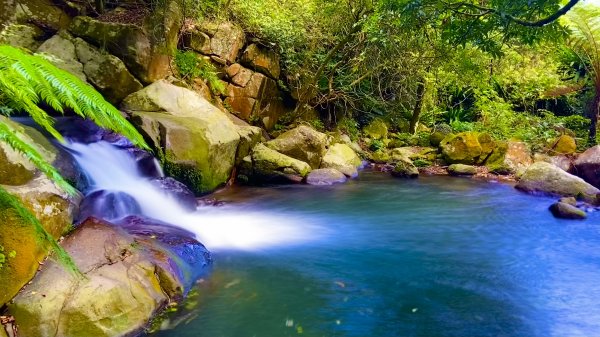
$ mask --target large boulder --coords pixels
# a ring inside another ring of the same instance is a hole
[[[280,74],[280,67],[279,56],[276,52],[261,47],[256,44],[252,44],[246,48],[242,56],[242,62],[246,64],[250,67],[274,79],[278,79]]]
[[[105,222],[90,218],[61,244],[72,257],[84,277],[68,272],[54,261],[48,261],[32,282],[9,305],[9,313],[15,317],[21,336],[59,336],[82,337],[86,336],[107,337],[129,336],[140,332],[154,315],[172,301],[181,299],[193,281],[185,277],[190,273],[196,277],[210,262],[210,257],[204,247],[192,238],[190,233],[175,228],[171,229],[136,218],[128,219],[117,227]]]
[[[162,153],[166,173],[187,185],[197,194],[205,193],[213,190],[227,181],[233,168],[240,139],[238,129],[224,113],[193,91],[173,85],[163,79],[127,97],[122,104],[122,108],[130,113],[132,121],[151,143],[158,153]]]
[[[176,1],[165,1],[163,9],[155,11],[145,19],[143,25],[127,24],[101,21],[85,16],[81,16],[74,18],[69,27],[69,31],[74,35],[83,39],[97,46],[106,47],[108,51],[123,60],[128,69],[139,79],[144,83],[148,84],[171,74],[171,54],[177,48],[178,35],[182,22],[182,12]]]
[[[346,175],[339,171],[335,169],[331,168],[325,168],[323,169],[319,169],[311,171],[306,178],[306,182],[310,185],[315,185],[319,186],[326,185],[332,185],[338,183],[343,183],[347,181]]]
[[[568,135],[564,134],[553,141],[550,148],[550,152],[554,154],[571,154],[577,151],[577,147],[576,142],[574,138]]]
[[[293,158],[306,162],[314,169],[319,168],[323,157],[326,153],[327,141],[327,135],[317,131],[310,127],[301,125],[280,135],[275,139],[266,143],[267,147]]]
[[[210,40],[210,53],[224,60],[230,64],[236,61],[239,52],[245,41],[245,34],[241,28],[229,22],[223,22],[218,24]]]
[[[130,73],[123,62],[115,56],[99,50],[86,42],[79,37],[74,40],[75,49],[79,60],[83,66],[83,71],[90,83],[94,85],[105,98],[105,99],[114,104],[120,103],[126,96],[143,88],[140,82],[134,77]]]
[[[43,42],[42,40],[44,33],[41,29],[36,26],[29,24],[10,24],[0,31],[0,44],[7,44],[16,47],[24,48],[35,52]]]
[[[488,134],[472,132],[465,132],[455,135],[449,135],[441,141],[440,145],[445,161],[450,164],[454,164],[454,163],[471,165],[476,164],[482,164],[488,157],[496,147],[495,143]]]
[[[46,231],[54,237],[58,238],[69,230],[79,202],[79,196],[70,196],[56,187],[47,177],[35,169],[25,156],[9,147],[6,143],[0,141],[0,183],[5,190],[19,198],[24,205],[41,223]],[[38,262],[43,260],[48,252],[47,244],[43,240],[40,233],[30,224],[22,220],[12,208],[0,200],[0,222],[2,226],[0,233],[0,246],[8,257],[0,268],[0,306],[12,298],[34,275],[38,267]],[[23,127],[1,116],[1,122],[11,125],[17,132],[17,137],[34,147],[46,161],[53,163],[58,157],[58,151],[37,131]]]
[[[505,173],[515,173],[520,174],[533,163],[531,153],[526,143],[515,141],[509,141],[507,142],[498,142],[496,147],[485,163],[491,172],[504,174]]]
[[[572,173],[584,179],[584,180],[597,187],[600,187],[600,144],[590,148],[578,156],[578,157],[573,164]]]
[[[584,181],[583,179],[570,174],[559,168],[549,163],[543,162],[536,162],[529,167],[522,175],[516,187],[523,191],[533,193],[543,193],[561,196],[572,196],[594,204],[597,203],[597,196],[600,192],[600,190]]]
[[[357,168],[361,166],[362,162],[356,153],[348,145],[338,143],[330,146],[322,160],[321,164],[321,168],[333,168],[343,173],[349,177],[353,177],[357,175]]]
[[[299,182],[311,171],[310,165],[305,162],[298,160],[284,154],[278,152],[268,147],[261,143],[254,147],[251,156],[251,176],[258,181],[271,181],[276,182],[280,181]]]
[[[66,28],[71,21],[71,17],[51,0],[0,0],[0,27],[12,23],[35,23],[50,30],[57,30]]]
[[[55,66],[68,72],[75,76],[84,82],[88,82],[83,70],[83,65],[79,61],[77,55],[76,50],[71,38],[68,33],[63,31],[60,33],[55,35],[46,41],[38,48],[37,52],[46,54],[52,56],[50,59]]]
[[[258,127],[251,126],[247,125],[239,125],[237,130],[240,137],[240,142],[237,150],[236,159],[236,165],[238,165],[242,162],[243,158],[250,154],[253,148],[261,141],[262,137],[262,130]]]

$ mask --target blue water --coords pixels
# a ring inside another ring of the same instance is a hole
[[[220,198],[233,201],[232,212],[264,210],[304,221],[320,234],[319,239],[287,247],[253,252],[219,251],[214,254],[214,267],[211,275],[196,286],[197,295],[163,322],[163,330],[151,336],[239,337],[316,336],[380,337],[391,336],[600,336],[600,213],[592,213],[586,221],[557,220],[546,210],[553,198],[527,196],[515,190],[510,185],[447,177],[423,177],[416,180],[395,180],[384,174],[366,172],[358,179],[347,184],[330,187],[293,186],[270,188],[241,188],[223,193]]]

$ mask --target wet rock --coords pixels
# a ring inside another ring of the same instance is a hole
[[[419,172],[417,168],[410,160],[403,159],[397,161],[392,171],[391,172],[392,176],[400,178],[416,178],[419,176]]]
[[[322,169],[317,169],[312,171],[307,175],[306,182],[310,185],[332,185],[338,183],[343,183],[347,181],[346,175],[339,171],[335,169],[331,168],[326,168]]]
[[[551,205],[549,209],[554,216],[558,218],[569,219],[583,219],[587,218],[586,212],[570,204],[562,202],[558,202],[552,205]]]
[[[141,208],[138,202],[131,196],[123,192],[115,191],[98,190],[86,195],[81,203],[78,216],[77,223],[82,223],[90,217],[94,217],[100,219],[110,221],[118,219],[131,215],[141,214]]]
[[[22,336],[69,336],[73,337],[84,336],[110,337],[135,335],[143,329],[151,318],[171,301],[176,301],[182,298],[199,271],[204,273],[210,262],[210,256],[204,247],[183,231],[139,218],[127,218],[118,227],[92,218],[80,226],[62,243],[86,278],[67,272],[53,261],[48,261],[30,285],[15,298],[8,309],[15,318]]]
[[[349,177],[356,177],[358,174],[357,168],[361,166],[362,162],[356,153],[347,145],[338,143],[330,146],[322,160],[321,164],[321,168],[334,168]]]
[[[471,176],[476,174],[478,169],[474,166],[461,164],[453,164],[448,167],[448,171],[450,175],[459,176]]]
[[[282,134],[275,139],[266,143],[269,148],[293,158],[308,163],[314,169],[319,168],[323,157],[326,153],[327,139],[326,135],[307,126],[302,125]]]
[[[158,188],[164,193],[173,199],[177,201],[180,206],[189,211],[195,211],[197,206],[196,198],[194,194],[187,186],[180,182],[170,177],[163,177],[159,178],[151,179],[151,183]]]
[[[576,198],[572,197],[564,197],[559,199],[559,202],[562,203],[568,204],[573,206],[577,206],[577,202]]]
[[[572,172],[576,175],[582,178],[586,181],[595,186],[598,187],[600,186],[600,145],[596,145],[596,146],[589,148],[578,157],[573,164]]]
[[[597,196],[600,192],[600,190],[584,181],[583,179],[570,174],[551,164],[544,162],[536,162],[527,169],[521,177],[516,187],[521,190],[526,192],[539,193],[580,198],[590,203],[597,204]]]

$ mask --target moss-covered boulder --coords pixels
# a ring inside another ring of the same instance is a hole
[[[80,277],[68,271],[53,261],[48,261],[32,282],[14,300],[9,306],[9,313],[14,316],[19,327],[20,335],[25,336],[115,337],[136,335],[146,326],[151,318],[171,301],[179,301],[194,280],[186,280],[186,275],[197,270],[202,271],[211,262],[206,249],[192,238],[191,234],[176,228],[166,229],[162,225],[149,224],[139,219],[125,219],[126,223],[117,226],[90,218],[61,243],[85,277]]]
[[[544,162],[536,162],[527,169],[520,178],[516,188],[526,192],[535,193],[542,193],[561,196],[570,196],[578,198],[594,204],[598,201],[597,197],[600,192],[600,190],[586,182],[582,179],[568,173],[552,164]]]
[[[323,133],[319,132],[308,126],[301,125],[280,135],[275,139],[266,143],[266,146],[278,152],[307,163],[314,169],[319,168],[323,157],[326,153],[328,136]]]
[[[114,104],[120,103],[126,96],[143,88],[141,84],[128,70],[125,65],[120,59],[113,55],[103,52],[89,44],[80,38],[73,39],[76,53],[80,63],[83,64],[83,72],[88,80],[98,91],[102,93],[105,99]]]
[[[71,226],[79,201],[79,197],[70,197],[60,190],[44,175],[37,171],[33,165],[21,154],[13,150],[6,143],[0,142],[0,185],[10,193],[18,197],[29,210],[40,220],[46,231],[56,238],[64,234]],[[43,260],[48,252],[48,248],[41,235],[33,226],[22,221],[13,210],[0,202],[0,223],[2,227],[0,231],[0,246],[5,260],[0,268],[0,306],[13,297],[34,275],[39,266],[38,262]],[[0,116],[0,120],[11,125],[17,132],[18,137],[35,147],[42,156],[49,162],[55,162],[58,151],[35,130],[29,129]]]
[[[485,163],[491,172],[502,174],[522,174],[533,162],[527,143],[515,141],[509,141],[507,142],[498,142],[496,147]]]
[[[477,167],[471,165],[459,164],[453,164],[448,167],[448,171],[450,175],[457,176],[471,176],[476,174],[477,172]]]
[[[7,44],[16,47],[24,48],[35,52],[43,42],[42,40],[44,33],[41,29],[34,25],[28,24],[10,24],[0,31],[0,44]]]
[[[452,134],[452,129],[449,125],[445,124],[442,124],[435,126],[429,137],[429,141],[431,146],[438,147],[443,139],[447,137]]]
[[[21,0],[17,1],[9,0],[2,0],[0,3],[0,26],[4,26],[13,23],[25,24],[26,23],[35,23],[50,30],[57,30],[66,28],[69,24],[72,18],[63,9],[51,0]]]
[[[496,147],[496,143],[488,134],[473,132],[465,132],[455,135],[449,135],[441,141],[440,146],[445,161],[450,164],[456,163],[461,164],[478,165],[484,162]]]
[[[261,143],[254,147],[251,156],[251,173],[252,179],[256,182],[268,181],[277,182],[281,181],[286,182],[299,182],[312,170],[310,165],[304,162],[278,152],[268,147]]]
[[[587,218],[586,212],[570,204],[562,202],[558,202],[552,205],[551,205],[549,209],[553,215],[557,218],[568,219],[577,219],[581,220]]]
[[[333,168],[343,173],[349,177],[353,177],[357,175],[357,168],[361,166],[362,162],[356,153],[347,145],[338,143],[330,146],[321,163],[321,168]]]
[[[121,107],[131,115],[131,120],[158,152],[163,154],[163,160],[166,173],[186,184],[197,194],[205,193],[213,190],[227,181],[234,166],[240,137],[237,126],[220,110],[193,91],[173,85],[163,79],[129,96],[123,102]]]
[[[418,168],[411,162],[413,161],[403,159],[396,162],[394,167],[391,173],[394,177],[403,178],[418,178],[419,174]]]
[[[550,152],[554,154],[571,154],[577,151],[577,147],[575,139],[571,136],[564,134],[555,139],[551,144]]]
[[[363,129],[363,133],[369,137],[375,140],[380,140],[388,138],[388,127],[386,123],[382,120],[378,118],[376,118],[368,125]]]
[[[324,168],[311,171],[307,176],[306,179],[307,184],[312,185],[319,185],[317,186],[330,185],[346,182],[347,178],[345,174],[333,168]]]

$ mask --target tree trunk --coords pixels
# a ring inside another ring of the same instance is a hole
[[[591,146],[596,145],[596,138],[598,118],[598,113],[600,105],[600,92],[597,91],[589,111],[589,117],[591,122],[589,132],[588,145]]]
[[[422,111],[423,100],[425,95],[425,89],[426,81],[424,77],[418,84],[417,89],[416,96],[416,100],[412,116],[409,127],[409,133],[414,134],[416,130],[416,127],[421,115]]]

